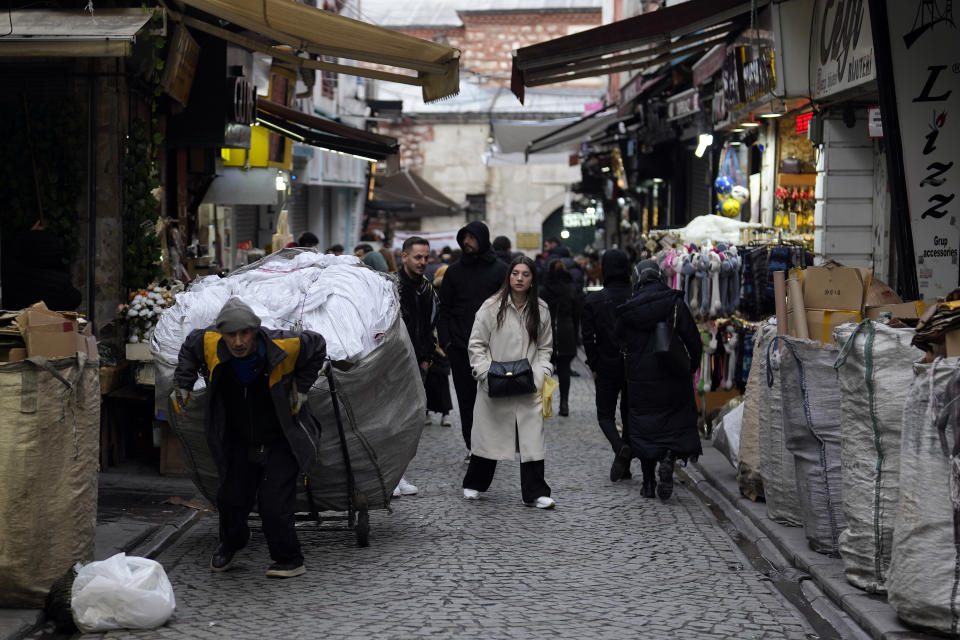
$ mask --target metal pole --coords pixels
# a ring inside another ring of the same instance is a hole
[[[893,68],[886,0],[869,0],[869,7],[874,47],[877,81],[882,121],[889,188],[891,197],[891,220],[897,257],[897,291],[904,300],[917,300],[919,296],[917,273],[902,151],[902,142],[893,76]]]
[[[93,76],[88,79],[88,120],[87,143],[87,207],[88,211],[87,248],[87,318],[91,326],[95,328],[96,268],[96,167],[96,152],[94,136],[96,119],[95,115],[96,105],[95,85],[96,81]]]

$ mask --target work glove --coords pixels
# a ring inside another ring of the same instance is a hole
[[[177,406],[179,410],[183,410],[187,408],[191,395],[191,391],[186,389],[176,388],[175,391],[175,397]]]

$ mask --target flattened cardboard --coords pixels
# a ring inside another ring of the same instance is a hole
[[[858,311],[826,309],[806,309],[804,313],[809,339],[825,344],[833,342],[832,332],[837,326],[847,323],[859,323],[862,318]],[[789,317],[789,323],[792,328],[796,324],[795,314],[791,313]]]
[[[872,320],[878,320],[881,312],[890,312],[892,319],[916,320],[920,318],[928,307],[937,305],[937,299],[909,302],[876,306],[868,306],[865,315]]]
[[[41,356],[51,358],[72,356],[77,352],[78,336],[76,321],[68,319],[58,313],[50,311],[43,302],[38,302],[27,309],[17,317],[16,321],[25,342],[28,357]]]
[[[953,357],[960,356],[960,330],[954,330],[947,333],[945,337],[945,349],[947,357]]]
[[[830,265],[819,267],[809,267],[803,271],[804,306],[808,309],[839,310],[862,312],[866,288],[862,272],[855,268]]]

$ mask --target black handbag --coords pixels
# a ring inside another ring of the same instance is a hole
[[[675,305],[673,314],[672,323],[665,321],[658,322],[654,327],[653,340],[653,353],[661,365],[669,372],[678,377],[690,375],[690,356],[686,346],[677,334],[676,330],[677,318],[677,305]]]
[[[489,397],[507,397],[532,393],[536,391],[531,365],[527,359],[517,360],[518,361],[502,362],[492,361],[487,376],[488,393]]]

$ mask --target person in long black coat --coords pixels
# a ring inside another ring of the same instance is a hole
[[[698,419],[692,376],[700,366],[702,345],[699,333],[681,292],[668,287],[656,261],[644,260],[635,268],[638,275],[636,294],[631,300],[617,308],[616,332],[625,349],[624,362],[628,393],[629,419],[625,431],[632,455],[640,459],[643,476],[642,494],[646,497],[658,496],[662,500],[668,499],[672,493],[675,461],[698,457],[702,451],[697,425]],[[652,336],[657,322],[666,321],[672,324],[676,309],[676,334],[682,341],[690,357],[689,375],[676,375],[662,365],[654,353]],[[659,465],[659,485],[654,475],[658,460]]]
[[[603,253],[601,264],[604,289],[589,293],[584,299],[581,323],[583,344],[586,356],[586,363],[592,373],[595,383],[597,419],[601,430],[613,449],[615,456],[610,472],[611,482],[630,478],[631,451],[624,436],[619,433],[616,426],[616,413],[618,396],[623,428],[628,426],[628,398],[621,345],[615,333],[616,321],[616,308],[629,300],[631,295],[629,256],[621,250],[609,249]]]
[[[540,288],[540,297],[547,303],[551,315],[553,335],[553,359],[558,378],[560,397],[559,416],[569,416],[568,400],[571,376],[571,363],[577,352],[577,338],[580,328],[581,305],[580,290],[561,259],[552,259],[548,265],[546,275]]]

